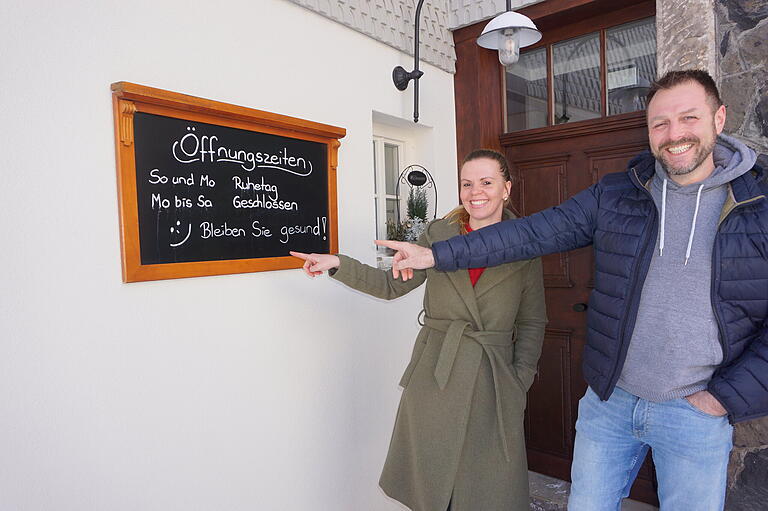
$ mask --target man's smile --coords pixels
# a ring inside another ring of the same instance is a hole
[[[689,150],[693,145],[694,144],[688,143],[684,143],[686,144],[681,144],[673,146],[666,148],[668,152],[673,153],[671,154],[677,155],[681,154]]]

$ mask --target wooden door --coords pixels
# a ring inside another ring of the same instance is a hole
[[[586,306],[593,283],[593,252],[591,246],[574,251],[544,256],[543,261],[547,308],[549,320],[537,377],[530,391],[525,421],[529,469],[569,481],[578,402],[587,387],[580,369],[586,332]],[[514,181],[512,195],[514,204],[521,215],[528,215],[557,204],[595,183],[607,173],[624,171],[629,160],[647,147],[647,130],[643,111],[630,114],[508,134],[501,137],[501,144],[511,164]],[[656,499],[649,456],[635,484],[632,497],[653,503]]]

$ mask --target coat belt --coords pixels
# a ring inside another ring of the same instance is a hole
[[[425,326],[445,333],[442,345],[435,368],[434,375],[440,389],[444,391],[451,373],[462,337],[470,339],[478,343],[487,354],[490,362],[495,395],[497,419],[506,461],[510,461],[503,419],[501,391],[498,381],[501,372],[509,372],[510,368],[503,364],[498,364],[498,357],[489,351],[490,346],[503,347],[511,345],[514,341],[514,330],[508,331],[502,331],[474,330],[470,322],[462,320],[435,319],[425,315],[422,322]]]

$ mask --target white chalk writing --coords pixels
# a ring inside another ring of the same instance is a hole
[[[196,134],[196,127],[188,126],[186,134],[172,144],[171,152],[176,161],[185,164],[197,162],[209,163],[226,162],[239,164],[245,171],[251,171],[257,168],[266,168],[279,170],[303,177],[309,176],[313,170],[311,161],[303,157],[290,155],[286,146],[278,150],[276,154],[259,151],[252,151],[227,147],[219,144],[218,136],[200,135]]]

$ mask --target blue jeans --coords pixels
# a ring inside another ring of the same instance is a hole
[[[726,417],[714,417],[696,409],[684,398],[658,403],[650,402],[623,391],[617,387],[608,401],[601,401],[590,388],[579,403],[574,456],[571,472],[572,486],[568,506],[568,511],[616,511],[620,509],[622,499],[628,496],[632,484],[650,447],[656,468],[661,511],[721,511],[724,504],[729,454],[732,447],[732,428]]]

